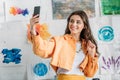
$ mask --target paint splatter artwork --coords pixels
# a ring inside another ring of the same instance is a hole
[[[45,66],[47,65],[43,63],[39,63],[35,65],[33,69],[34,73],[38,76],[45,76],[47,74],[48,70],[47,66]]]
[[[103,41],[108,42],[114,39],[114,31],[111,26],[105,26],[103,27],[99,30],[98,35],[99,40]]]
[[[41,37],[45,40],[49,39],[51,36],[50,31],[49,33],[48,25],[46,23],[42,24],[37,23],[36,25],[35,23],[35,27],[38,34],[40,34]],[[31,37],[30,30],[30,24],[28,24],[27,27],[28,28],[27,31],[27,35],[28,41],[32,42],[31,41]]]
[[[102,56],[102,60],[103,64],[101,68],[106,71],[113,73],[118,73],[116,72],[119,68],[120,70],[120,56],[116,57],[110,56],[112,57],[105,58],[107,57]]]
[[[12,62],[13,63],[17,64],[21,63],[21,56],[23,55],[19,54],[21,50],[21,49],[14,48],[10,50],[6,49],[3,49],[2,52],[3,56],[4,54],[4,58],[3,63],[7,63],[7,64]]]
[[[39,5],[40,5],[40,0],[35,0],[37,1],[33,0],[29,0],[29,3],[30,4],[26,4],[24,3],[28,2],[27,0],[26,2],[22,0],[8,0],[10,1],[5,1],[5,6],[6,10],[5,8],[6,17],[6,21],[25,21],[30,19],[32,15],[34,10],[34,6]]]
[[[29,15],[29,12],[27,8],[25,9],[23,9],[15,7],[10,7],[9,11],[10,13],[11,14],[15,16],[15,15],[19,15],[22,14],[24,16]]]

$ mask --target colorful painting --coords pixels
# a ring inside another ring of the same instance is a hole
[[[35,0],[37,1],[31,0],[29,2],[29,4],[25,4],[25,1],[21,0],[20,1],[16,0],[9,0],[11,1],[7,1],[5,2],[5,6],[6,10],[5,8],[6,17],[6,21],[24,21],[22,20],[26,21],[24,20],[29,20],[32,16],[34,10],[34,6],[40,5],[40,0]]]
[[[3,49],[2,52],[3,56],[4,54],[4,58],[3,63],[7,63],[6,64],[13,62],[12,63],[18,64],[21,63],[21,57],[22,55],[20,53],[21,49],[15,48],[14,48],[10,50],[8,49]]]
[[[75,1],[71,0],[52,0],[53,15],[53,19],[66,19],[71,12],[78,10],[83,10],[87,13],[88,17],[94,17],[95,15],[95,0],[89,1],[91,0],[73,0]]]
[[[32,60],[37,62],[32,62],[32,61],[29,63],[33,63],[28,66],[29,71],[28,69],[28,75],[32,77],[29,79],[36,80],[53,80],[54,76],[55,78],[55,73],[51,67],[50,64],[50,60],[42,59],[38,57],[34,56],[34,60]],[[33,59],[33,56],[32,57]]]
[[[119,68],[120,70],[120,55],[116,57],[113,56],[109,57],[102,56],[102,63],[103,63],[101,67],[101,70],[106,72],[110,74],[116,74],[114,73],[118,74],[120,72]]]
[[[43,63],[39,63],[35,65],[33,69],[33,72],[38,76],[45,76],[47,74],[48,70],[47,65]]]
[[[35,25],[36,30],[44,40],[48,40],[51,36],[50,31],[49,33],[48,25],[46,23],[42,24],[39,24],[39,23]],[[31,42],[31,38],[30,29],[30,25],[28,23],[27,28],[28,28],[27,31],[27,36],[28,42]]]
[[[29,15],[29,12],[27,8],[25,9],[18,8],[13,6],[14,7],[10,7],[9,12],[11,14],[15,16],[16,15],[21,15],[22,14],[24,16]]]
[[[120,14],[120,0],[101,0],[101,2],[102,14],[107,15],[116,15]]]
[[[99,40],[103,41],[108,42],[114,39],[114,31],[111,26],[105,26],[103,27],[99,30],[98,35]]]

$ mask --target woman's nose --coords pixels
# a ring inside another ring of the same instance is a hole
[[[77,25],[76,22],[73,22],[73,25],[76,26]]]

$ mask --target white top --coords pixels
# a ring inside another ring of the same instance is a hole
[[[79,66],[81,62],[82,62],[85,57],[85,56],[82,50],[80,50],[81,48],[81,44],[80,43],[76,43],[76,53],[73,64],[72,69],[70,71],[62,68],[58,68],[57,73],[58,74],[73,74],[80,75],[84,75],[83,72],[80,71]]]

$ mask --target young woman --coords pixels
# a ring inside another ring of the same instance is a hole
[[[51,56],[51,61],[50,63],[52,67],[55,71],[57,75],[58,80],[86,80],[86,77],[93,77],[98,69],[98,54],[97,45],[93,36],[91,32],[91,31],[87,15],[86,14],[84,11],[78,10],[80,11],[76,11],[72,13],[71,13],[67,20],[67,26],[65,32],[65,34],[61,36],[56,36],[52,37],[49,41],[43,40],[40,35],[36,32],[35,28],[33,27],[39,20],[37,17],[37,15],[33,17],[30,19],[31,33],[31,41],[33,45],[33,50],[35,54],[43,58],[50,58]]]

